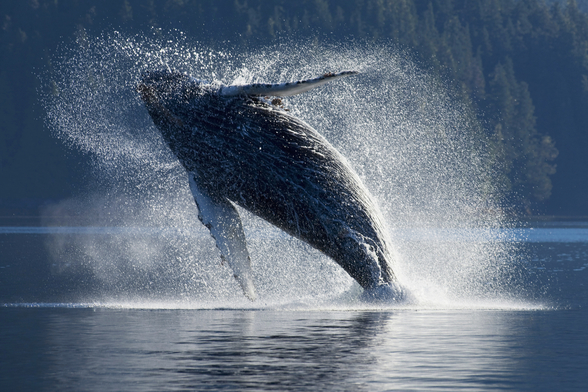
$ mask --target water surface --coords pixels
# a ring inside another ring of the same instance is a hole
[[[588,353],[588,293],[587,287],[588,241],[580,239],[586,227],[521,228],[525,241],[521,261],[525,289],[519,298],[493,299],[468,298],[434,304],[402,306],[363,305],[341,296],[310,299],[264,298],[254,305],[226,298],[209,301],[179,297],[156,298],[148,291],[127,296],[87,272],[63,278],[52,266],[45,245],[49,235],[104,236],[125,234],[123,229],[88,228],[84,229],[10,229],[5,227],[0,230],[0,370],[0,390],[61,390],[65,391],[140,390],[386,390],[582,390],[587,383]],[[85,301],[62,301],[77,298]]]

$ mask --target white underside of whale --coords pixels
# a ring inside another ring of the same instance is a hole
[[[229,200],[216,201],[200,189],[196,183],[193,173],[189,173],[189,180],[190,188],[198,208],[199,212],[198,216],[202,223],[209,229],[212,236],[215,239],[217,247],[220,251],[223,262],[227,262],[233,271],[234,277],[242,288],[245,295],[252,301],[257,298],[255,287],[252,279],[253,273],[252,273],[250,257],[247,249],[245,236],[242,224],[237,210]]]

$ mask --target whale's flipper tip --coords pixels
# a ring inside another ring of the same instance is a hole
[[[237,96],[241,95],[246,96],[290,96],[300,94],[322,85],[338,78],[359,74],[359,71],[352,71],[332,72],[328,72],[314,79],[301,80],[293,82],[274,84],[258,84],[240,85],[226,86],[221,88],[219,92],[220,96]]]
[[[235,274],[234,276],[235,278],[241,286],[244,294],[250,301],[256,301],[257,297],[255,286],[252,280],[249,276],[249,274],[239,275]]]

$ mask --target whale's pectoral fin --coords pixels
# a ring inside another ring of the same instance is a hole
[[[251,262],[246,245],[246,240],[241,221],[238,212],[229,200],[223,199],[213,198],[197,186],[197,184],[193,174],[189,174],[190,187],[199,211],[199,218],[204,225],[209,229],[221,253],[222,260],[228,262],[233,271],[234,276],[243,289],[245,295],[251,300],[256,300],[256,293],[252,278]]]
[[[290,96],[306,92],[314,88],[322,85],[338,78],[357,74],[359,72],[353,71],[345,71],[337,73],[327,73],[316,78],[286,83],[274,84],[261,84],[235,85],[223,87],[220,91],[220,95],[225,96],[235,96],[239,95],[256,96]]]

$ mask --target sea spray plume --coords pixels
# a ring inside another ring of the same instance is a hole
[[[392,263],[381,214],[357,175],[339,152],[312,127],[282,110],[279,99],[267,100],[261,96],[287,96],[302,93],[336,78],[352,75],[357,72],[328,73],[314,79],[282,84],[256,84],[241,86],[219,86],[201,81],[181,72],[166,70],[145,72],[137,88],[154,122],[161,132],[165,141],[187,172],[191,189],[199,211],[199,218],[215,239],[223,260],[229,263],[246,296],[253,301],[256,297],[248,251],[240,217],[233,202],[331,257],[366,290],[366,298],[402,299],[405,295],[392,270]]]
[[[133,295],[135,284],[141,284],[149,295],[193,301],[218,306],[232,306],[244,299],[227,265],[218,266],[218,252],[208,230],[196,220],[197,210],[182,166],[164,142],[135,89],[144,71],[169,67],[205,79],[218,86],[304,79],[323,74],[326,65],[335,70],[355,69],[361,74],[283,100],[290,113],[315,128],[348,160],[382,211],[390,234],[395,276],[412,291],[421,306],[451,306],[457,302],[500,297],[520,280],[512,278],[513,268],[520,258],[516,243],[499,239],[485,228],[499,229],[509,221],[501,211],[488,140],[465,105],[450,96],[446,85],[413,63],[410,54],[392,46],[362,42],[313,45],[311,41],[287,40],[278,44],[243,51],[227,43],[215,49],[192,40],[179,32],[156,32],[132,36],[110,33],[87,37],[83,45],[64,45],[52,59],[52,66],[41,75],[44,88],[42,98],[50,131],[66,145],[86,154],[90,170],[70,204],[58,204],[84,217],[94,226],[109,226],[178,228],[178,234],[171,237],[154,236],[135,244],[137,235],[102,237],[69,236],[52,262],[67,269],[86,266],[101,281],[101,295],[111,295],[113,284],[120,298]],[[321,253],[238,207],[247,235],[258,293],[273,303],[299,301],[313,303],[342,296],[354,300],[356,296],[352,278]],[[445,236],[439,229],[461,228],[469,234],[461,239]],[[47,217],[49,224],[59,224],[60,207]],[[47,247],[55,248],[60,236],[47,236]],[[151,244],[148,257],[153,263],[145,263],[145,244]],[[136,267],[148,275],[137,274]]]

